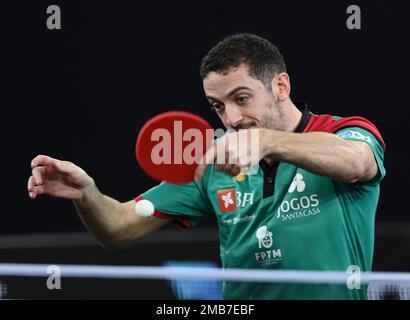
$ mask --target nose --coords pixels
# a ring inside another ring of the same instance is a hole
[[[240,111],[236,106],[229,105],[225,105],[224,121],[227,127],[230,128],[234,128],[243,120],[243,116]]]

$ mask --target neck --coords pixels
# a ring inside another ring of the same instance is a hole
[[[301,120],[302,116],[302,112],[296,107],[289,97],[288,99],[281,104],[282,113],[283,115],[284,131],[289,132],[294,132]]]
[[[298,126],[302,118],[302,113],[294,104],[289,98],[281,104],[280,103],[280,108],[281,108],[284,126],[283,131],[288,132],[294,132]],[[274,162],[270,157],[266,157],[262,159],[265,160],[268,165],[270,165]]]

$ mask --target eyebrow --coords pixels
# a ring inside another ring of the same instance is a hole
[[[239,86],[235,88],[230,91],[226,96],[226,97],[230,97],[231,96],[237,92],[243,89],[249,90],[253,90],[249,87],[245,86]],[[211,96],[206,96],[208,100],[219,100]]]

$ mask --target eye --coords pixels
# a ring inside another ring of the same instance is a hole
[[[249,98],[248,96],[241,96],[237,97],[237,104],[240,105],[244,105],[248,102]]]
[[[224,106],[222,104],[218,103],[212,103],[211,109],[217,112],[221,112],[222,111]]]

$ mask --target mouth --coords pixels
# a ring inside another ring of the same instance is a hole
[[[242,130],[245,130],[253,128],[256,128],[256,125],[254,124],[250,124],[246,125],[241,125],[235,128],[231,128],[236,131]]]

